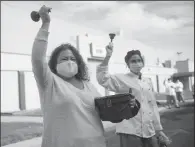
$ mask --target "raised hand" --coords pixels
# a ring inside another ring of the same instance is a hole
[[[106,46],[106,56],[110,56],[108,57],[112,56],[113,48],[113,43],[111,42],[110,41],[109,45]]]
[[[51,8],[49,7],[47,7],[44,5],[40,8],[39,13],[39,14],[43,24],[46,23],[50,23],[50,19],[51,21],[49,13],[51,10]]]

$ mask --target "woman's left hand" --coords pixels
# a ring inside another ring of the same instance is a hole
[[[129,104],[130,102],[131,108],[134,108],[136,105],[136,99],[135,98],[131,98]]]

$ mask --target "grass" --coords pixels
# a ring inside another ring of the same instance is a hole
[[[42,124],[38,123],[34,123],[12,122],[1,122],[1,146],[7,145],[9,144],[16,143],[20,141],[22,141],[34,138],[34,137],[38,137],[42,136],[43,126]]]

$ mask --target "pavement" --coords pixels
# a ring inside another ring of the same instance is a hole
[[[172,143],[167,147],[194,147],[194,101],[193,103],[189,103],[184,105],[181,105],[180,109],[176,108],[168,109],[162,113],[162,111],[160,112],[161,116],[161,123],[163,127],[163,131],[172,141]],[[119,136],[114,133],[114,131],[109,131],[111,132],[106,132],[107,147],[120,147],[120,143]],[[129,145],[130,147],[134,147],[134,145]]]
[[[188,104],[190,105],[185,105],[185,106],[180,108],[180,109],[175,108],[161,115],[161,121],[164,131],[169,138],[171,138],[172,142],[169,146],[170,147],[194,147],[194,104]]]
[[[30,122],[41,123],[43,122],[43,118],[41,117],[37,117],[21,116],[1,116],[1,122]],[[40,147],[41,145],[41,141],[42,137],[38,137],[36,138],[32,138],[34,139],[27,140],[12,144],[4,146],[2,147]],[[103,124],[106,132],[108,132],[115,129],[115,124],[113,123],[104,121]],[[166,109],[168,108],[162,106],[158,108],[161,116],[164,112],[171,111],[171,109]],[[194,103],[194,99],[188,99],[190,100],[186,100],[186,102],[180,104],[181,108],[185,105],[187,105],[191,103]],[[165,103],[165,101],[161,101],[161,103]]]

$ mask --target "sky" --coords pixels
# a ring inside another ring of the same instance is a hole
[[[106,33],[113,29],[122,29],[123,33],[123,37],[139,41],[146,45],[153,47],[154,49],[171,50],[178,52],[184,52],[184,54],[190,58],[194,58],[192,54],[194,51],[194,5],[192,1],[164,1],[156,2],[158,1],[150,2],[130,2],[126,1],[122,2],[111,1],[113,2],[105,1],[96,1],[92,2],[88,1],[89,2],[62,2],[62,5],[56,2],[51,3],[51,5],[55,5],[55,7],[64,8],[64,13],[71,21],[97,29],[104,30]]]
[[[178,60],[177,52],[182,52],[180,59],[188,59],[194,60],[194,1],[145,1],[147,2],[141,1],[44,1],[36,1],[20,2],[8,1],[3,3],[5,3],[17,6],[19,8],[29,10],[36,9],[40,6],[44,4],[48,6],[52,7],[52,15],[57,18],[75,24],[79,26],[90,28],[101,32],[107,34],[116,30],[121,32],[120,36],[120,40],[122,40],[122,44],[116,46],[121,48],[120,50],[118,49],[117,53],[121,52],[125,52],[120,56],[124,56],[127,50],[131,48],[135,48],[139,49],[145,53],[148,57],[155,58],[159,58],[162,60],[171,59]],[[117,58],[117,54],[115,55]]]

